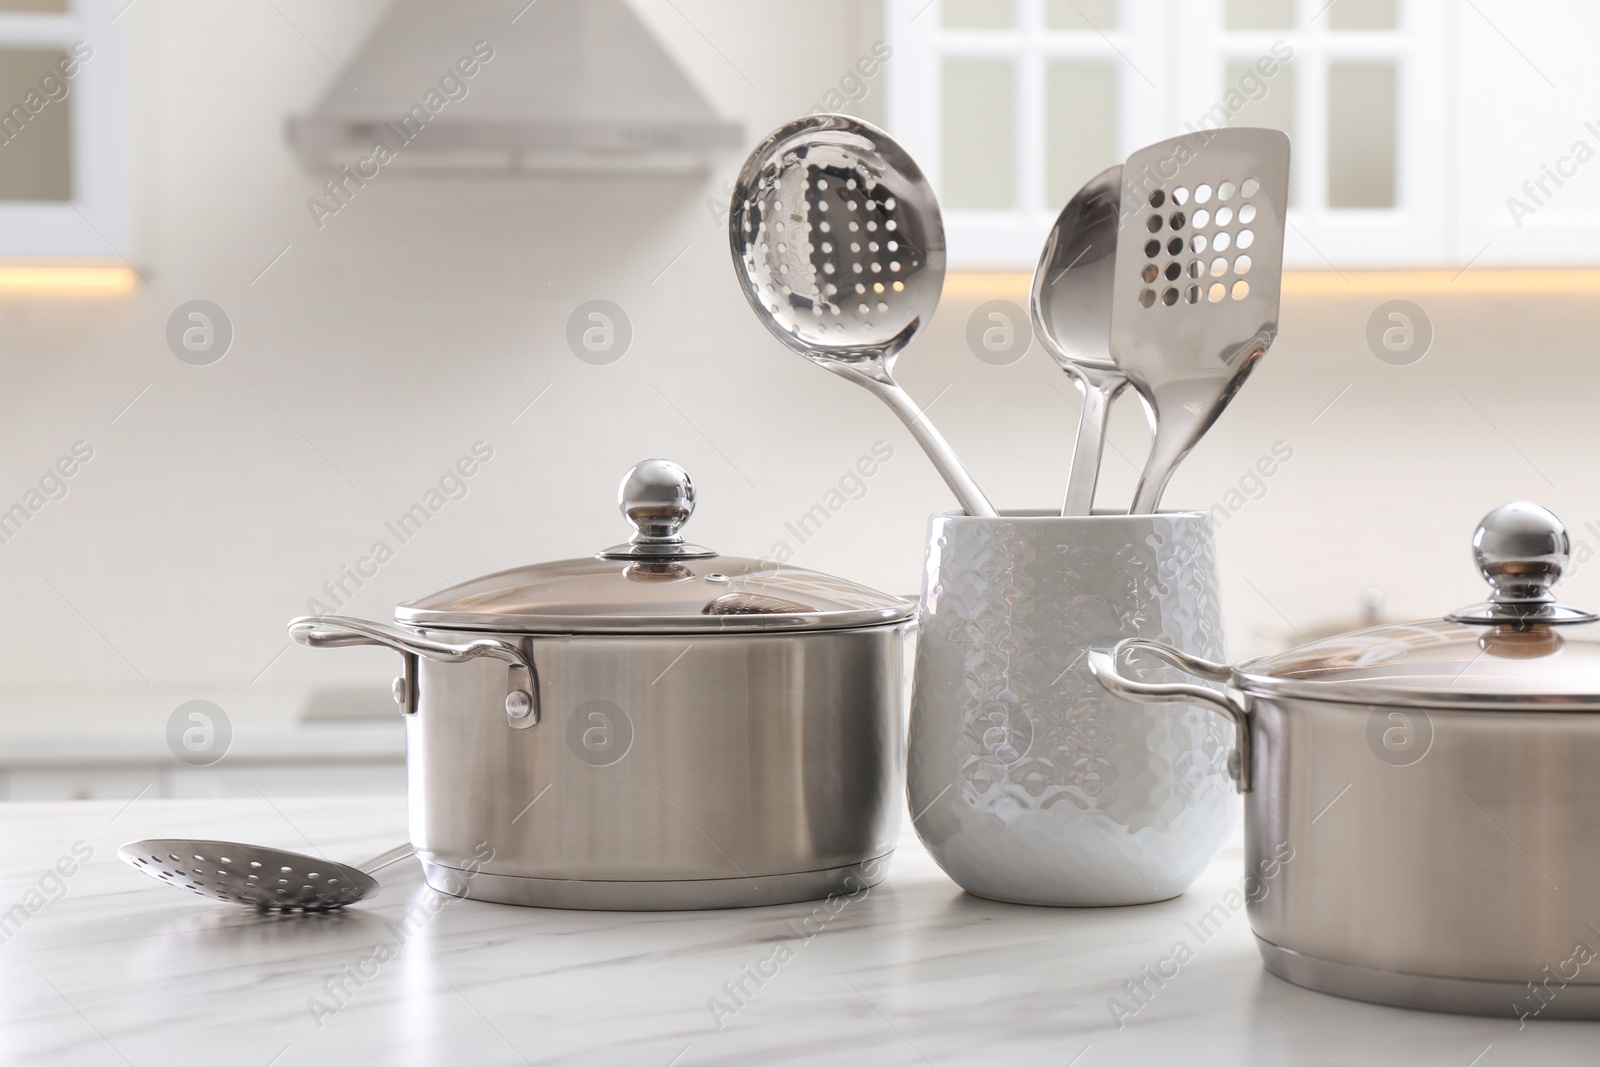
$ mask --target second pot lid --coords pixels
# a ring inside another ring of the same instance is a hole
[[[1490,600],[1437,619],[1357,631],[1242,664],[1233,670],[1235,686],[1259,694],[1359,703],[1490,710],[1600,710],[1600,628],[1593,613],[1556,602],[1551,590],[1570,558],[1570,540],[1558,517],[1537,504],[1512,502],[1486,515],[1473,540],[1474,561],[1494,592]]]
[[[915,604],[844,579],[779,563],[724,555],[685,542],[679,531],[692,515],[696,498],[692,480],[678,464],[659,459],[642,462],[627,474],[619,491],[619,505],[636,532],[630,541],[589,557],[531,565],[487,575],[398,606],[395,619],[409,626],[525,633],[717,633],[834,629],[881,625],[911,618]]]

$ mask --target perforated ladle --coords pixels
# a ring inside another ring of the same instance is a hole
[[[299,853],[243,843],[184,839],[145,839],[124,844],[117,853],[128,864],[160,881],[216,900],[268,910],[297,911],[325,911],[339,908],[375,894],[380,885],[371,875],[414,854],[414,847],[409,843],[393,848],[356,867]]]
[[[947,443],[890,374],[895,359],[927,323],[939,301],[944,277],[945,243],[941,215],[930,184],[909,154],[883,131],[849,116],[822,114],[790,122],[762,140],[744,164],[733,191],[729,221],[732,256],[742,290],[762,321],[792,350],[875,393],[902,419],[969,515],[994,516],[996,512]]]

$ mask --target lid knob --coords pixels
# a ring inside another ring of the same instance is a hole
[[[619,487],[618,502],[624,515],[636,531],[632,543],[663,542],[681,539],[680,530],[692,515],[695,504],[695,492],[692,479],[686,470],[677,463],[664,459],[648,459],[636,465],[626,474]]]
[[[1475,565],[1494,591],[1489,601],[1446,616],[1450,621],[1487,623],[1584,622],[1597,618],[1593,613],[1557,603],[1551,587],[1562,577],[1571,555],[1570,539],[1562,522],[1550,510],[1531,502],[1510,502],[1494,509],[1480,522],[1472,541]]]
[[[1570,539],[1562,522],[1548,509],[1530,502],[1512,502],[1498,507],[1485,516],[1477,529],[1472,542],[1475,564],[1494,591],[1491,601],[1497,604],[1549,604],[1556,600],[1550,589],[1562,576],[1571,555]]]
[[[671,460],[657,458],[642,461],[629,470],[618,487],[619,508],[635,531],[628,543],[610,548],[599,554],[605,558],[704,558],[716,555],[711,550],[685,543],[680,531],[693,514],[696,496],[693,480],[684,468]]]

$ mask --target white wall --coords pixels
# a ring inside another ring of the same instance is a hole
[[[385,5],[280,3],[293,28],[268,5],[145,0],[131,8],[137,245],[131,252],[153,281],[131,299],[93,302],[7,297],[0,323],[5,418],[0,419],[0,498],[10,503],[79,438],[91,442],[96,456],[0,555],[0,676],[10,685],[247,684],[285,647],[284,624],[478,439],[493,445],[496,458],[352,603],[352,610],[383,618],[396,602],[493,568],[592,551],[624,538],[614,487],[630,463],[656,453],[678,457],[695,472],[705,504],[692,529],[703,542],[760,555],[790,513],[810,505],[832,476],[893,427],[837,381],[785,353],[752,318],[733,284],[724,231],[705,204],[738,167],[736,152],[709,175],[661,178],[456,176],[455,183],[521,251],[515,251],[440,178],[386,172],[319,232],[305,205],[323,178],[303,170],[283,139],[284,118],[313,104],[342,63]],[[786,8],[688,0],[643,11],[722,109],[755,136],[815,103],[877,38],[869,5],[830,2],[799,21]],[[635,324],[633,350],[613,367],[590,367],[570,355],[562,337],[570,310],[594,296],[621,303]],[[232,350],[219,364],[193,368],[173,358],[163,336],[170,311],[194,297],[221,304],[236,328]],[[358,676],[386,686],[391,657],[381,652],[318,653],[294,648],[261,683]],[[898,508],[888,487],[829,534],[837,545]],[[915,567],[886,573],[902,550],[886,544],[854,561],[850,572],[904,585]],[[944,504],[907,454],[900,500],[922,510]],[[860,428],[842,435],[814,429],[829,404],[858,405]],[[550,392],[513,426],[509,420],[547,384]],[[151,389],[113,426],[110,419],[147,384]],[[251,281],[288,244],[289,253],[253,285]],[[717,453],[738,456],[749,485]],[[808,551],[823,566],[846,562]]]
[[[869,396],[788,353],[752,318],[732,279],[723,229],[705,208],[739,159],[697,178],[463,176],[455,182],[519,249],[515,252],[440,178],[387,172],[319,233],[304,204],[320,184],[288,151],[282,120],[313,103],[333,72],[270,5],[144,0],[131,9],[137,249],[152,282],[128,299],[100,301],[5,297],[0,315],[0,506],[15,500],[78,438],[92,443],[96,456],[0,555],[0,689],[154,686],[203,694],[251,684],[294,689],[346,680],[386,689],[394,657],[378,650],[285,651],[284,625],[480,438],[495,447],[493,462],[356,597],[349,610],[381,620],[396,602],[495,568],[591,552],[625,536],[613,495],[623,470],[646,455],[675,456],[693,471],[701,492],[693,538],[726,551],[761,556],[879,438],[896,456],[796,559],[900,592],[916,588],[925,515],[952,506],[942,484],[891,415]],[[1237,651],[1267,648],[1294,631],[1350,622],[1363,586],[1383,587],[1395,616],[1434,615],[1480,597],[1466,542],[1479,515],[1508,497],[1538,497],[1578,526],[1600,514],[1588,469],[1600,432],[1591,413],[1599,371],[1584,351],[1594,323],[1588,300],[1418,296],[1438,329],[1433,352],[1412,368],[1380,364],[1361,340],[1368,315],[1384,296],[1290,299],[1278,346],[1171,487],[1171,506],[1209,506],[1280,438],[1295,457],[1222,532],[1226,607]],[[648,1],[646,15],[750,140],[814,103],[879,36],[871,3],[815,0],[805,8],[715,0]],[[1036,349],[1014,367],[989,367],[968,353],[963,336],[975,299],[951,299],[900,367],[905,385],[924,402],[953,383],[931,412],[1001,507],[1048,507],[1058,499],[1073,412],[1065,380]],[[614,366],[592,367],[571,356],[562,337],[570,310],[596,296],[624,306],[636,330],[632,350]],[[377,0],[278,0],[285,15],[336,64],[348,56],[383,5]],[[237,331],[231,353],[210,368],[179,363],[163,339],[169,312],[193,297],[220,303]],[[1116,448],[1138,458],[1142,434],[1131,402],[1120,413]],[[1569,599],[1600,605],[1600,563],[1567,587]],[[1107,499],[1126,499],[1134,467],[1108,460]],[[550,390],[514,425],[509,420],[546,385]],[[881,83],[858,110],[876,115]]]

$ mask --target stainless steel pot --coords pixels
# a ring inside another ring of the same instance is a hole
[[[566,908],[643,910],[733,907],[804,900],[872,885],[885,876],[898,831],[913,605],[841,579],[776,563],[726,556],[684,542],[679,531],[694,509],[693,483],[678,465],[655,459],[635,467],[623,482],[620,505],[637,532],[631,541],[590,557],[504,570],[398,607],[394,626],[332,616],[294,619],[293,638],[311,646],[383,645],[401,652],[404,668],[394,687],[406,721],[411,836],[430,886],[481,900]]]
[[[1438,619],[1361,631],[1229,668],[1144,640],[1126,640],[1089,658],[1103,686],[1132,701],[1206,701],[1238,726],[1238,786],[1245,794],[1250,919],[1267,969],[1290,982],[1347,997],[1415,1008],[1533,1018],[1600,1018],[1600,624],[1593,613],[1556,603],[1550,589],[1569,559],[1569,537],[1555,516],[1535,504],[1509,504],[1487,515],[1472,543],[1479,568],[1494,590],[1492,600]],[[1125,668],[1123,656],[1138,647],[1219,686],[1142,681]]]

